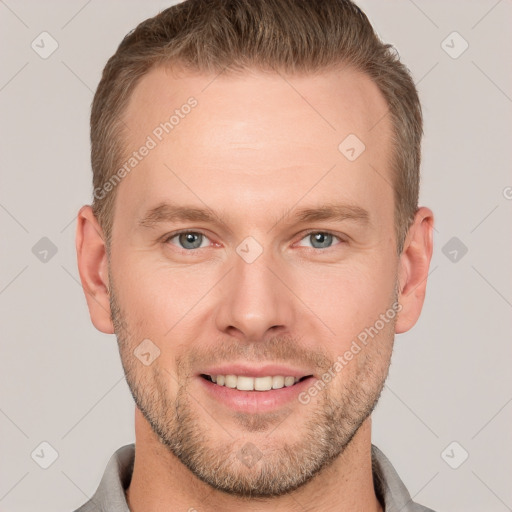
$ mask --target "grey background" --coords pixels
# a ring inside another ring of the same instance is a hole
[[[383,39],[394,44],[416,79],[424,108],[425,132],[421,203],[432,208],[436,216],[435,248],[423,314],[412,332],[398,336],[390,376],[373,420],[374,442],[388,455],[415,499],[439,511],[512,511],[512,441],[510,435],[512,414],[511,329],[512,288],[510,218],[512,206],[511,146],[512,75],[511,0],[448,1],[367,0],[359,2]],[[171,4],[161,1],[46,1],[0,0],[0,35],[3,63],[0,69],[1,159],[0,223],[3,250],[0,271],[2,346],[0,362],[0,511],[72,511],[94,494],[107,462],[116,448],[134,441],[133,402],[125,381],[114,336],[101,335],[91,324],[77,272],[74,239],[78,207],[90,202],[92,190],[89,160],[88,121],[91,99],[104,65],[125,34],[139,22]],[[41,58],[30,45],[46,30],[60,45],[48,59]],[[44,440],[58,452],[58,459],[46,470],[37,465],[51,452],[37,458]],[[450,56],[464,48],[459,36],[446,39],[455,30],[470,46],[457,59]],[[457,470],[449,467],[461,463],[465,450],[470,456]],[[57,252],[40,253],[47,247],[50,239]]]

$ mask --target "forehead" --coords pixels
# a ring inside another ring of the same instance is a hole
[[[125,119],[130,126],[132,134],[152,132],[155,121],[161,122],[169,119],[176,109],[180,110],[191,96],[197,100],[199,108],[194,110],[195,115],[178,130],[176,125],[173,135],[190,135],[190,131],[196,131],[194,141],[197,146],[202,145],[213,151],[212,142],[218,140],[231,144],[249,144],[256,149],[258,142],[264,143],[265,135],[281,135],[275,143],[289,142],[291,137],[305,136],[317,144],[324,141],[326,146],[331,146],[348,130],[356,132],[370,144],[386,130],[389,119],[378,122],[378,130],[371,130],[387,111],[387,104],[377,86],[365,74],[346,67],[337,68],[328,71],[292,76],[253,70],[233,74],[225,71],[215,74],[190,73],[180,68],[156,67],[143,77],[134,89],[125,112]],[[205,128],[217,128],[216,132],[210,133],[206,139],[200,136],[207,130],[197,130],[199,121]],[[303,121],[291,130],[287,123],[298,120]]]
[[[314,195],[344,195],[350,203],[366,195],[366,202],[370,202],[383,195],[392,200],[392,191],[382,187],[386,180],[389,184],[390,140],[391,128],[385,100],[375,84],[365,75],[347,68],[300,76],[250,71],[235,75],[222,73],[209,75],[159,67],[144,76],[134,90],[124,114],[124,121],[128,127],[127,157],[151,139],[153,147],[121,183],[119,192],[137,213],[179,192],[186,194],[188,199],[208,198],[213,207],[216,201],[224,202],[227,190],[243,204],[259,204],[263,207],[274,199],[281,203],[288,196],[291,203],[307,193]],[[357,159],[347,158],[358,152],[363,151]]]

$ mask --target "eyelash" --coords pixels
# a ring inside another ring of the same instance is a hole
[[[334,233],[329,231],[315,230],[311,230],[301,235],[303,236],[298,240],[301,241],[305,238],[313,234],[319,234],[330,235],[334,238],[338,239],[340,243],[323,249],[319,248],[309,247],[303,247],[309,251],[320,252],[326,252],[332,249],[337,245],[347,243],[347,240],[340,236]],[[162,242],[163,244],[167,244],[174,238],[182,234],[192,233],[193,234],[200,234],[209,239],[208,235],[200,230],[194,230],[186,229],[184,230],[177,231],[165,236]],[[208,247],[204,247],[193,249],[185,249],[176,245],[175,244],[176,249],[180,252],[189,255],[196,253],[200,249],[204,249]]]

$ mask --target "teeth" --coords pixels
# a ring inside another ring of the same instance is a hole
[[[236,388],[237,384],[237,376],[233,375],[226,375],[225,378],[225,386],[231,388]]]
[[[284,385],[285,377],[281,376],[276,376],[272,377],[272,388],[275,389],[279,389],[283,387],[284,387]]]
[[[230,375],[213,375],[211,376],[212,381],[218,385],[244,391],[250,391],[254,390],[259,391],[267,391],[273,389],[280,389],[284,387],[290,387],[299,381],[301,377],[285,376],[276,376],[254,377]]]
[[[236,383],[236,387],[238,390],[251,391],[254,389],[254,383],[255,379],[251,377],[243,376],[238,376],[237,379]]]
[[[284,381],[284,385],[287,387],[292,386],[295,382],[295,378],[293,377],[285,377]]]
[[[254,389],[257,390],[262,391],[266,391],[272,389],[273,381],[273,377],[267,376],[269,377],[259,377],[254,379]]]

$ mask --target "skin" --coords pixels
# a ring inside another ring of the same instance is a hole
[[[419,317],[424,300],[432,246],[433,213],[427,208],[419,207],[400,256],[396,250],[393,191],[391,187],[391,127],[384,98],[368,77],[346,68],[297,78],[248,70],[241,75],[207,75],[157,68],[144,77],[135,89],[123,118],[130,129],[126,147],[135,151],[161,122],[194,95],[199,104],[117,185],[110,259],[105,248],[104,235],[88,204],[78,212],[77,247],[79,271],[93,324],[103,333],[116,333],[126,378],[135,400],[136,459],[127,498],[131,510],[248,510],[252,511],[337,510],[383,510],[374,491],[371,468],[371,414],[387,375],[395,334],[409,330]],[[198,374],[213,362],[290,363],[319,378],[365,329],[370,326],[398,300],[401,310],[307,405],[294,400],[273,412],[236,412],[207,394]],[[209,208],[217,214],[217,222],[177,221],[142,227],[138,223],[147,211],[163,201]],[[298,224],[293,219],[294,210],[329,203],[349,204],[368,211],[368,223],[352,219],[310,221]],[[352,163],[337,148],[347,134],[357,134],[367,149]],[[143,339],[150,339],[161,352],[148,367],[132,354]],[[264,252],[249,264],[235,250],[247,236],[253,236]],[[187,240],[168,237],[181,228],[204,235],[199,249],[185,249]],[[237,456],[249,442],[262,457],[249,469]],[[311,231],[336,235],[322,249],[311,235]],[[265,485],[259,478],[267,470],[274,486]]]

